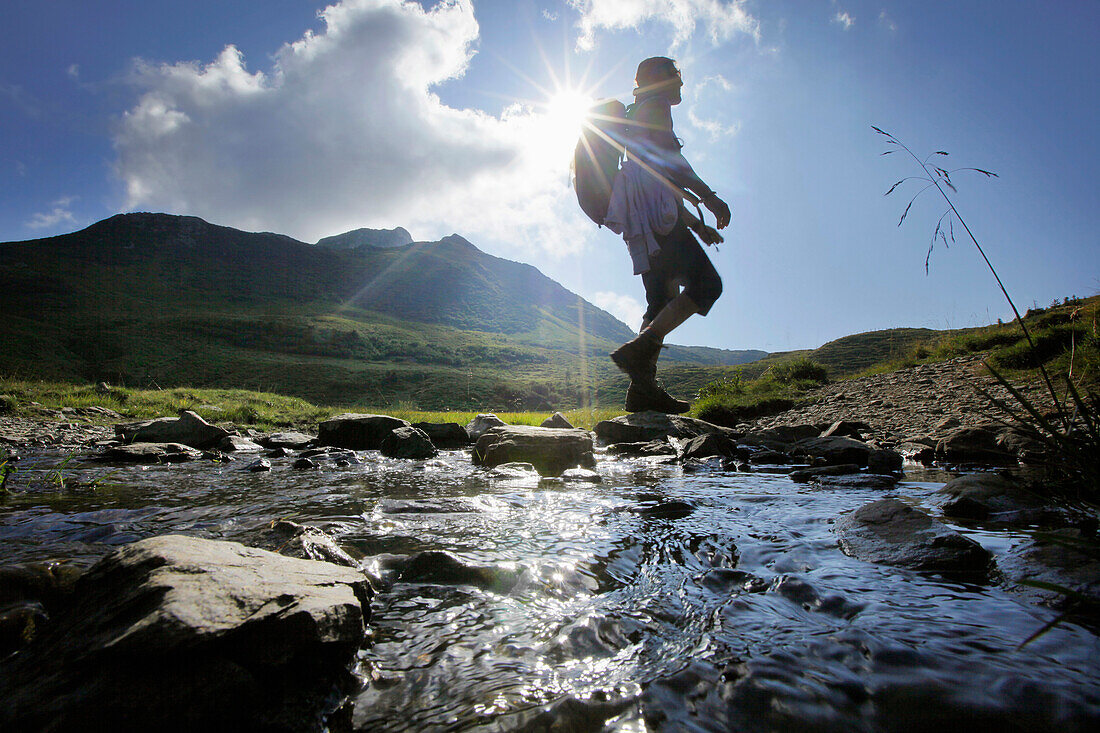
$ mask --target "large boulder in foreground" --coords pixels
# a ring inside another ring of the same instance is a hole
[[[952,530],[940,522],[896,499],[889,498],[870,503],[838,519],[835,525],[841,549],[848,555],[864,561],[975,579],[985,578],[993,562],[991,554],[976,542]]]
[[[77,581],[71,605],[52,623],[47,633],[0,666],[0,689],[5,689],[5,703],[0,708],[0,730],[316,730],[323,704],[347,679],[347,666],[364,637],[370,595],[365,577],[359,571],[326,563],[290,558],[235,543],[164,535],[133,543],[103,558]]]
[[[179,418],[167,417],[138,422],[115,425],[115,434],[126,443],[179,443],[199,449],[217,446],[225,438],[229,435],[228,431],[209,423],[193,411],[185,410],[180,412]]]
[[[376,450],[380,448],[383,441],[395,428],[412,426],[408,421],[385,415],[345,413],[333,417],[319,424],[318,444],[355,450]]]
[[[507,425],[491,428],[479,438],[473,449],[473,460],[475,464],[491,467],[514,462],[531,463],[542,476],[556,476],[572,467],[595,468],[593,439],[590,432],[580,429],[547,428],[528,426]]]
[[[596,436],[605,443],[643,443],[662,438],[669,437],[688,439],[707,434],[719,434],[734,438],[738,435],[732,430],[698,419],[652,411],[643,411],[599,422],[595,427]]]

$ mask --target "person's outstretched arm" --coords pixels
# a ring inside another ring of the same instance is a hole
[[[673,131],[670,105],[659,100],[650,100],[640,105],[633,119],[640,129],[634,136],[636,143],[633,147],[640,147],[643,158],[675,184],[697,195],[706,207],[715,215],[719,230],[730,224],[731,214],[729,207],[696,173],[680,150],[681,146]]]

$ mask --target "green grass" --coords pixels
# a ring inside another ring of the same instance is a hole
[[[369,404],[354,404],[319,406],[300,398],[270,393],[235,389],[176,388],[163,390],[114,388],[103,394],[93,386],[22,380],[0,379],[0,394],[9,414],[31,416],[36,414],[34,403],[50,410],[98,406],[114,410],[128,420],[174,415],[181,410],[192,410],[210,422],[228,422],[265,429],[293,427],[312,430],[317,423],[343,412],[390,415],[414,422],[455,422],[465,425],[482,411],[423,411],[403,402],[394,407],[380,407]],[[574,426],[591,429],[597,422],[623,414],[622,410],[610,408],[580,408],[563,412]],[[508,424],[537,425],[551,415],[553,411],[500,411],[494,413]]]
[[[699,392],[690,412],[692,416],[721,425],[733,426],[740,422],[781,412],[808,401],[807,392],[823,384],[827,378],[827,367],[803,355],[777,361],[764,373],[754,379],[745,379],[742,369],[732,376],[727,376],[706,384]]]

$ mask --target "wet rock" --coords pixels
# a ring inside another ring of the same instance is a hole
[[[111,447],[92,457],[96,461],[127,463],[152,464],[175,463],[196,460],[202,457],[202,452],[180,443],[151,443],[139,442]]]
[[[241,544],[165,535],[137,542],[107,555],[77,581],[72,604],[60,614],[49,631],[0,668],[0,688],[5,689],[5,703],[0,709],[0,726],[7,730],[174,730],[221,729],[288,731],[318,728],[320,710],[335,688],[350,683],[345,670],[365,635],[364,621],[369,615],[370,590],[361,572],[330,564],[289,558]]]
[[[867,466],[870,455],[873,449],[864,442],[845,437],[820,437],[801,440],[795,443],[792,453],[822,459],[827,465],[856,464],[862,467]]]
[[[244,467],[244,470],[256,473],[270,471],[273,465],[266,458],[260,458]]]
[[[536,479],[540,476],[532,464],[524,462],[511,462],[498,465],[491,470],[488,474],[489,478],[498,479],[510,480],[517,479]]]
[[[618,443],[645,442],[661,438],[670,437],[689,439],[701,435],[716,433],[735,438],[737,434],[732,430],[700,420],[679,415],[672,415],[651,411],[645,411],[617,417],[610,420],[602,421],[595,426],[595,433],[600,440],[606,443]]]
[[[471,438],[465,427],[454,422],[442,423],[416,422],[412,426],[423,431],[437,448],[441,450],[451,450],[462,449],[471,443]]]
[[[677,455],[678,460],[702,459],[715,456],[730,457],[735,457],[737,453],[736,444],[731,438],[724,434],[718,433],[709,433],[686,440],[681,445]]]
[[[487,566],[468,565],[455,556],[445,551],[432,550],[420,553],[411,559],[398,573],[398,581],[452,585],[469,585],[498,592],[508,592],[518,581],[519,575],[516,571]]]
[[[146,421],[115,425],[115,432],[125,443],[180,443],[199,449],[217,446],[228,434],[227,430],[210,424],[193,411],[183,410],[178,418],[167,417]]]
[[[1002,443],[1001,434],[1004,427],[997,425],[984,425],[973,427],[964,427],[953,430],[938,442],[936,448],[936,457],[941,460],[953,462],[980,463],[996,465],[1011,465],[1017,463],[1017,455]]]
[[[263,539],[254,543],[285,556],[331,563],[353,568],[359,568],[360,564],[335,542],[335,540],[320,528],[299,524],[289,520],[277,520],[262,530]]]
[[[624,457],[674,455],[677,451],[668,441],[662,438],[646,442],[613,443],[607,447],[607,453]]]
[[[770,464],[774,465],[781,464],[789,464],[792,460],[790,455],[786,453],[767,449],[751,452],[748,457],[750,463],[761,464]]]
[[[798,441],[818,436],[821,429],[814,425],[780,425],[772,428],[745,433],[738,440],[742,445],[782,452],[788,452],[792,445]]]
[[[852,603],[838,595],[821,596],[817,590],[805,579],[795,576],[782,576],[775,581],[770,590],[809,611],[819,611],[844,619],[852,619],[863,609],[863,605]]]
[[[898,452],[902,455],[903,459],[919,462],[923,464],[931,464],[935,459],[935,449],[934,444],[914,441],[903,441],[897,448]]]
[[[412,426],[408,421],[384,415],[344,413],[320,423],[318,439],[319,444],[355,450],[378,450],[384,439],[396,428]]]
[[[269,448],[285,448],[293,450],[302,450],[307,448],[317,439],[313,436],[295,431],[287,431],[285,432],[278,432],[258,439],[257,442],[263,446]]]
[[[424,459],[436,456],[438,451],[424,431],[411,427],[396,428],[381,442],[380,451],[387,457],[407,459]]]
[[[792,481],[803,483],[822,477],[837,476],[859,473],[861,469],[858,464],[839,464],[841,465],[826,466],[795,470],[789,474]]]
[[[663,500],[654,505],[643,507],[638,510],[638,514],[649,518],[660,519],[681,519],[687,517],[695,511],[696,507],[688,502],[676,500]]]
[[[577,467],[595,469],[592,435],[587,431],[578,429],[554,429],[526,426],[504,426],[492,428],[478,439],[473,451],[473,462],[477,465],[491,467],[510,462],[527,462],[533,465],[541,475],[557,476],[567,469]]]
[[[543,421],[540,426],[546,428],[568,429],[575,428],[561,412],[555,412],[555,413]]]
[[[863,422],[855,421],[840,420],[835,422],[819,435],[822,437],[830,437],[834,436],[843,437],[849,437],[857,439],[862,439],[864,434],[872,432],[870,426]]]
[[[278,447],[276,448],[270,449],[265,452],[265,456],[269,458],[282,458],[294,456],[294,451],[285,447]]]
[[[873,450],[869,455],[867,464],[869,472],[880,474],[888,474],[897,471],[901,471],[903,467],[903,456],[896,451],[884,449]]]
[[[292,467],[299,470],[310,470],[319,468],[319,464],[311,458],[300,457],[293,462]]]
[[[1096,542],[1091,532],[1087,535],[1076,529],[1063,529],[1051,532],[1035,533],[1032,541],[1013,549],[998,564],[1009,587],[1036,600],[1059,606],[1071,605],[1075,602],[1091,603],[1095,607],[1100,605],[1100,560],[1096,552]],[[1037,588],[1026,583],[1046,584],[1046,588]]]
[[[603,480],[599,473],[593,470],[578,467],[565,470],[561,475],[562,481],[581,483],[601,483]]]
[[[860,489],[883,490],[894,488],[899,480],[899,476],[894,474],[887,474],[865,473],[861,472],[843,475],[821,476],[813,478],[813,482],[824,487],[844,489]]]
[[[498,418],[495,414],[488,413],[479,414],[467,424],[466,430],[470,440],[475,441],[479,439],[485,432],[494,427],[501,427],[507,425],[504,421]]]
[[[977,543],[896,499],[883,499],[864,506],[838,519],[835,526],[841,548],[847,554],[863,561],[903,567],[916,570],[980,579],[987,575],[992,564],[992,555]]]
[[[225,452],[237,452],[242,453],[259,452],[263,450],[262,446],[246,438],[236,436],[228,435],[218,444],[218,449]]]
[[[15,565],[0,566],[0,658],[28,644],[45,631],[52,615],[58,612],[71,595],[80,571],[78,567],[56,562],[35,562]]]
[[[947,482],[937,493],[951,498],[943,508],[944,514],[951,517],[982,519],[994,513],[1016,510],[1021,508],[1038,506],[1042,503],[1037,495],[1027,490],[1017,481],[992,473],[976,473],[959,476]]]

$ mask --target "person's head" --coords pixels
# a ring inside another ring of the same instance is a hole
[[[672,105],[680,103],[682,82],[680,72],[674,60],[664,57],[653,57],[645,60],[640,63],[636,71],[634,97],[647,96],[654,94],[664,94]]]

